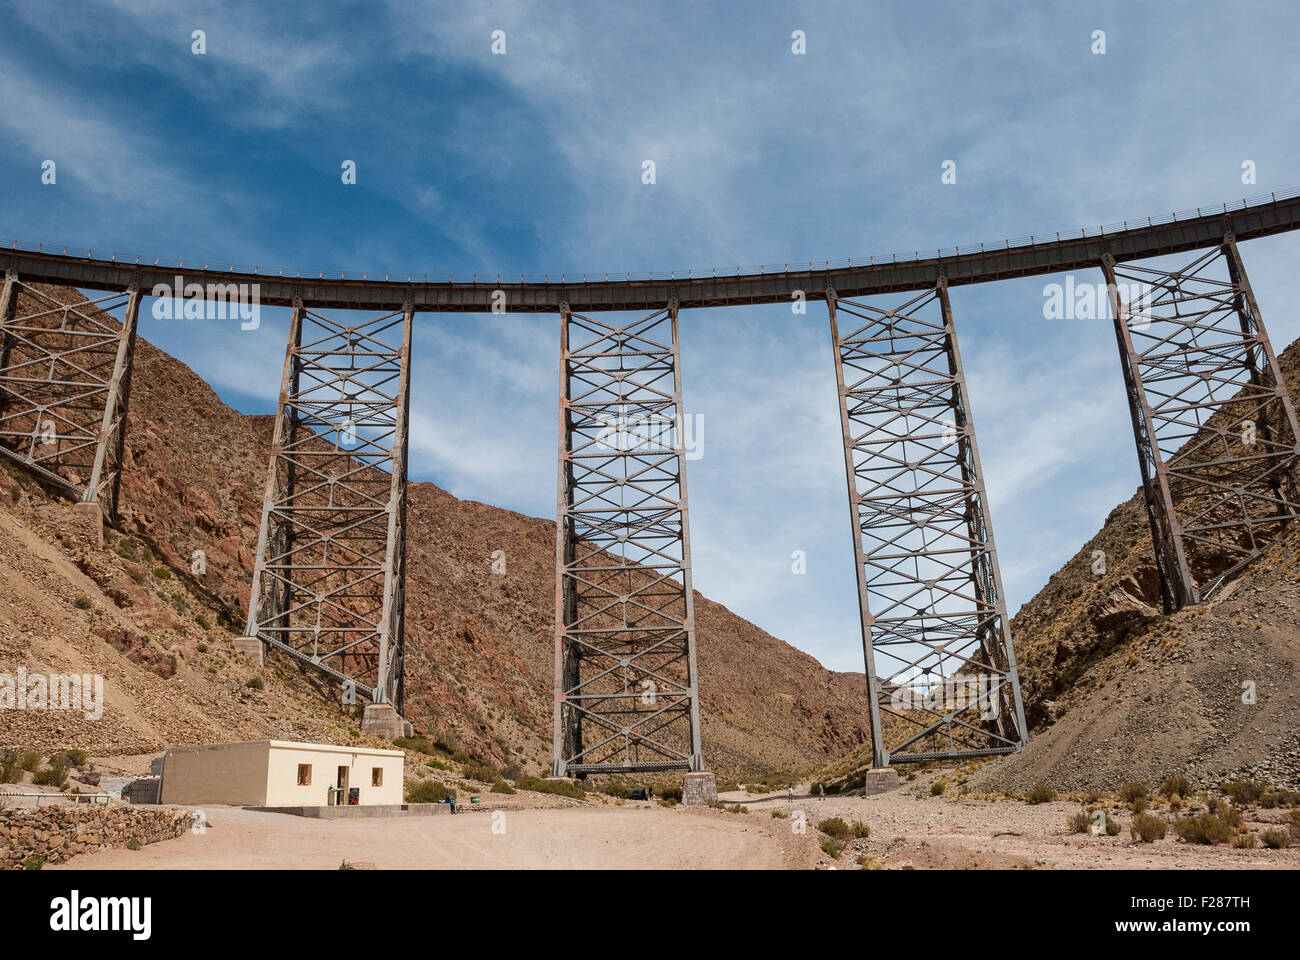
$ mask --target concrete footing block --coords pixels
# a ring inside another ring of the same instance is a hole
[[[683,781],[682,802],[685,805],[693,805],[704,804],[717,798],[716,779],[714,774],[710,772],[701,771],[685,773]]]
[[[369,704],[364,707],[361,731],[391,740],[405,736],[410,726],[397,712],[391,704]]]
[[[231,642],[234,650],[239,653],[243,653],[260,666],[264,663],[264,645],[259,637],[245,637],[233,638]]]
[[[864,787],[864,795],[880,794],[898,788],[901,783],[897,770],[891,767],[873,768],[866,773]]]

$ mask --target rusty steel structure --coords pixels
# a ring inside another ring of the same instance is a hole
[[[115,518],[120,489],[133,352],[140,300],[140,287],[135,281],[122,293],[107,293],[90,300],[78,295],[60,297],[43,285],[24,283],[11,265],[5,276],[0,306],[0,453],[55,487],[83,502],[98,504],[110,521]]]
[[[597,320],[562,307],[556,560],[555,674],[553,775],[581,777],[593,773],[702,769],[677,304],[628,320]]]
[[[827,293],[847,473],[875,765],[1013,752],[1026,742],[1026,730],[1013,648],[982,471],[946,282],[941,277],[936,286],[888,308]]]
[[[265,490],[245,634],[335,677],[347,692],[402,709],[403,696],[405,534],[412,309],[344,321],[304,307],[300,300],[293,308]]]
[[[1296,418],[1236,244],[1300,228],[1300,193],[1288,193],[1098,228],[905,254],[770,268],[534,277],[270,273],[251,267],[120,256],[0,241],[8,261],[0,304],[0,454],[114,519],[121,480],[135,331],[142,298],[160,287],[212,292],[251,289],[260,305],[293,308],[247,614],[247,636],[320,670],[361,697],[402,710],[408,417],[412,330],[417,314],[431,312],[559,313],[561,330],[554,697],[554,774],[703,769],[677,323],[679,309],[825,299],[830,319],[850,503],[874,759],[879,764],[1010,752],[1027,740],[1004,593],[948,291],[961,285],[1100,268],[1107,282],[1164,605],[1168,611],[1211,597],[1299,516]],[[1175,271],[1142,262],[1194,251],[1192,263]]]
[[[1120,265],[1108,254],[1103,263],[1129,404],[1165,612],[1205,600],[1275,539],[1285,525],[1300,517],[1297,458],[1300,429],[1233,235],[1227,232],[1219,243],[1176,270],[1133,264]]]

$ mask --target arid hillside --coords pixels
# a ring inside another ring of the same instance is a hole
[[[1112,511],[1101,530],[1015,616],[1012,625],[1033,741],[1021,754],[987,765],[972,782],[976,786],[1021,790],[1041,781],[1061,789],[1108,788],[1127,780],[1154,780],[1181,773],[1206,784],[1225,777],[1248,776],[1294,787],[1300,784],[1300,530],[1291,530],[1209,602],[1168,617],[1161,615],[1157,575],[1141,491]],[[1300,389],[1300,345],[1297,341],[1278,358],[1293,398]],[[1209,557],[1193,549],[1188,558],[1199,574],[1211,569]],[[1106,573],[1092,573],[1097,550],[1105,553]]]
[[[109,722],[69,721],[62,714],[31,714],[5,731],[0,741],[31,741],[32,746],[77,746],[103,754],[138,754],[172,745],[295,733],[341,736],[358,723],[333,703],[336,691],[273,654],[264,672],[229,652],[229,638],[242,628],[268,456],[271,417],[245,417],[222,403],[213,390],[180,361],[140,341],[133,376],[119,531],[109,531],[101,553],[65,538],[70,506],[46,495],[14,466],[0,472],[0,572],[16,586],[0,607],[0,666],[104,672],[111,690]],[[456,736],[470,752],[494,761],[516,761],[532,773],[549,767],[554,599],[554,523],[457,498],[426,482],[410,488],[407,605],[407,717],[419,730]],[[709,766],[721,771],[770,772],[810,769],[867,740],[864,677],[837,673],[696,593],[704,750]],[[501,549],[507,557],[506,574],[491,573],[492,554]],[[206,555],[206,572],[191,574],[191,558],[198,549]],[[247,685],[256,673],[263,687]]]

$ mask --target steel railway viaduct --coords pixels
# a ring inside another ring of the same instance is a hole
[[[1069,271],[1099,270],[1107,288],[1165,611],[1205,600],[1300,515],[1296,417],[1239,254],[1238,243],[1300,228],[1300,192],[1061,235],[790,268],[612,276],[468,277],[270,274],[256,267],[118,257],[18,243],[0,245],[6,272],[0,303],[0,452],[113,523],[118,499],[136,324],[142,298],[179,282],[205,292],[247,284],[261,304],[292,309],[242,650],[260,658],[265,646],[314,666],[365,699],[368,728],[400,731],[403,700],[405,489],[412,323],[420,312],[534,312],[560,317],[553,774],[680,770],[703,777],[682,410],[678,315],[684,309],[809,300],[826,303],[837,378],[875,764],[1009,753],[1028,742],[1016,663],[950,295],[960,285]],[[1186,253],[1173,271],[1141,263]],[[65,300],[34,284],[76,288]]]

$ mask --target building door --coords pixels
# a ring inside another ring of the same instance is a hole
[[[337,784],[338,792],[335,794],[334,805],[343,805],[347,803],[347,794],[349,778],[349,766],[341,765],[337,769]]]

